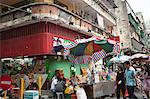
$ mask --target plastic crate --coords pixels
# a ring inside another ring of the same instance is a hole
[[[29,90],[25,91],[24,95],[24,99],[39,99],[39,95],[38,91],[32,90]]]

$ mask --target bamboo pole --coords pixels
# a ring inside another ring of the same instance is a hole
[[[40,74],[39,73],[38,80],[39,92],[39,96],[41,96],[41,92],[42,84],[42,75]]]
[[[20,99],[23,99],[24,91],[24,80],[25,79],[21,78],[21,88],[20,95]]]
[[[4,94],[4,99],[6,99],[7,91],[5,89]]]

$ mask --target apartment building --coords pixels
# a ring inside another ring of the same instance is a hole
[[[144,46],[144,29],[145,31],[144,21],[143,17],[141,13],[138,13],[136,14],[131,7],[129,3],[125,0],[115,0],[115,2],[118,8],[116,9],[115,13],[117,17],[117,25],[118,33],[120,37],[120,41],[121,47],[123,53],[129,52],[129,54],[140,52],[143,52]]]
[[[54,38],[60,38],[66,40],[73,40],[79,38],[87,38],[94,35],[99,36],[103,39],[104,38],[115,37],[113,36],[117,35],[116,28],[116,17],[114,14],[116,6],[113,0],[1,0],[0,7],[0,35],[1,36],[0,41],[1,50],[0,57],[8,57],[25,56],[42,55],[46,55],[48,54],[53,55],[52,50],[54,46]]]
[[[146,32],[145,30],[146,34],[145,32],[145,38],[146,48],[147,46],[149,53],[150,51],[150,21],[149,21],[147,22],[146,22],[145,26],[146,28]]]

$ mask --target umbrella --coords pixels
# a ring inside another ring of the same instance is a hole
[[[74,55],[75,56],[91,55],[95,53],[93,52],[97,52],[103,49],[104,49],[106,53],[112,52],[113,51],[113,47],[114,45],[109,43],[105,40],[106,41],[102,40],[99,40],[101,41],[92,41],[84,43],[81,43],[79,44],[75,47],[71,49],[70,50],[70,54]]]
[[[145,62],[150,63],[150,58],[149,60],[145,60]]]
[[[145,60],[144,61],[148,63],[150,63],[150,56],[148,56],[149,58]]]
[[[121,55],[123,56],[119,56],[113,57],[114,58],[110,59],[110,62],[119,63],[125,63],[123,62],[128,61],[132,58],[131,57],[126,55]]]
[[[134,59],[148,59],[150,57],[148,55],[144,54],[137,53],[139,54],[135,54],[131,56],[132,61]]]
[[[107,40],[99,40],[95,39],[97,40],[94,39],[94,40],[90,38],[91,39],[82,39],[73,41],[70,43],[64,46],[58,46],[54,47],[54,49],[55,53],[56,53],[62,49],[64,49],[64,53],[63,53],[65,57],[71,55],[72,55],[76,58],[80,56],[90,56],[94,55],[95,56],[92,56],[96,58],[92,58],[96,61],[100,58],[100,59],[106,56],[105,55],[104,53],[106,53],[106,54],[113,51],[114,44],[109,43]],[[78,58],[82,61],[82,60],[87,58],[82,57],[80,57],[82,58]],[[103,51],[103,53],[101,52],[98,51]],[[81,63],[80,61],[79,63]],[[96,54],[97,53],[99,54]],[[102,55],[104,56],[101,56]]]
[[[93,53],[94,55],[94,52],[97,52],[103,49],[104,49],[106,53],[112,52],[113,51],[113,47],[114,45],[107,42],[107,40],[101,40],[99,41],[91,41],[83,43],[80,43],[74,47],[70,49],[68,50],[70,50],[70,54],[76,56],[90,55],[90,57]],[[55,46],[53,49],[55,53],[60,52],[58,51],[62,51],[60,50],[66,48],[61,45],[59,46]]]

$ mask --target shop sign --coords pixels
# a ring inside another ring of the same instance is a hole
[[[0,85],[1,83],[1,88],[4,90],[8,90],[11,86],[12,81],[10,77],[7,75],[5,75],[1,77],[1,80]]]

